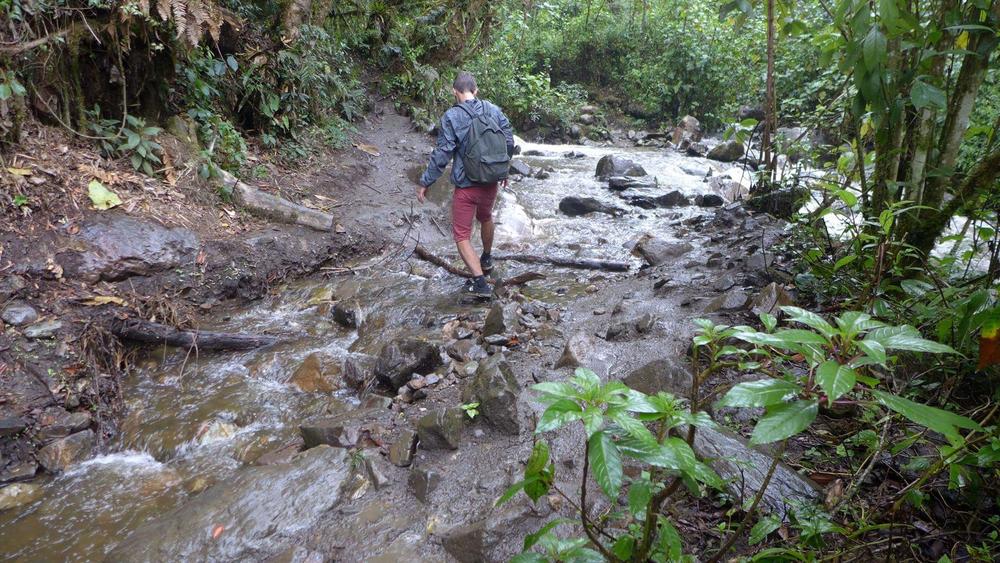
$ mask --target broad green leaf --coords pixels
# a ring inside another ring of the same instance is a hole
[[[883,391],[873,390],[872,393],[880,403],[915,423],[926,427],[943,435],[954,445],[960,444],[962,440],[957,428],[972,430],[982,430],[979,424],[968,418],[945,410],[918,403]]]
[[[644,424],[626,412],[618,411],[611,416],[612,421],[620,428],[629,435],[644,440],[648,439],[656,441],[654,437]]]
[[[647,479],[638,479],[631,484],[628,494],[628,501],[631,514],[637,519],[644,519],[647,506],[652,498],[651,482]]]
[[[885,61],[887,52],[886,48],[887,42],[886,38],[876,25],[873,25],[863,41],[862,48],[862,53],[865,66],[868,70],[873,72],[878,71]]]
[[[636,538],[627,534],[619,537],[610,548],[611,553],[621,561],[629,561],[632,557],[635,545]]]
[[[810,311],[796,307],[785,306],[780,309],[789,316],[789,320],[806,325],[816,330],[824,336],[828,338],[832,336],[836,332],[832,325],[831,325],[819,315]]]
[[[581,367],[576,369],[572,378],[571,376],[571,382],[578,386],[586,392],[589,392],[599,387],[601,384],[600,378],[590,369]]]
[[[660,550],[667,556],[667,561],[680,561],[682,554],[682,541],[678,532],[668,519],[662,516],[658,516],[658,528],[659,534],[658,541],[660,546]]]
[[[535,552],[524,552],[514,556],[511,560],[511,563],[549,563],[549,559],[542,554]]]
[[[535,433],[541,433],[551,431],[559,428],[570,422],[581,419],[583,411],[579,404],[574,401],[567,399],[559,399],[548,406],[539,419],[536,426]]]
[[[4,101],[10,98],[12,91],[11,87],[6,83],[0,83],[0,101]]]
[[[495,501],[494,506],[501,506],[513,498],[519,491],[523,490],[529,479],[525,479],[517,482],[512,485]],[[533,478],[529,481],[537,481],[537,478]]]
[[[932,108],[933,109],[944,109],[947,104],[947,97],[944,90],[918,79],[913,84],[911,88],[911,100],[914,106],[918,109]]]
[[[738,407],[763,407],[782,403],[788,396],[797,394],[802,390],[798,385],[779,379],[764,379],[755,381],[737,384],[728,391],[719,402],[719,406]]]
[[[784,342],[799,344],[813,344],[824,345],[828,343],[827,339],[822,335],[816,332],[802,329],[787,329],[775,332],[773,336]]]
[[[875,340],[870,340],[866,338],[865,340],[855,341],[855,345],[876,363],[879,364],[885,364],[887,357],[885,347],[879,342]],[[859,367],[858,364],[854,363],[853,367]]]
[[[547,494],[554,479],[554,464],[549,463],[549,450],[547,444],[540,440],[535,443],[532,453],[527,462],[524,474],[525,478],[524,491],[527,496],[535,501]]]
[[[854,386],[856,382],[856,375],[854,370],[833,360],[828,360],[820,365],[817,369],[815,376],[817,382],[828,396],[828,403],[831,403],[850,391]]]
[[[88,185],[88,194],[92,202],[95,209],[102,210],[106,210],[112,208],[121,204],[122,202],[116,194],[108,189],[100,182],[96,180],[92,180]]]
[[[523,541],[522,551],[526,552],[532,548],[542,537],[556,527],[563,524],[574,525],[576,522],[567,518],[554,518],[535,532],[526,536]]]
[[[600,409],[592,406],[587,408],[582,414],[581,418],[582,418],[588,438],[603,427],[604,421],[603,415]]]
[[[778,529],[781,524],[781,519],[772,513],[761,518],[751,529],[748,544],[752,546],[757,544],[764,540],[768,535]]]
[[[751,435],[751,444],[765,444],[786,439],[804,430],[811,424],[818,414],[818,400],[801,400],[786,404],[775,405],[768,407],[766,414],[759,420]]]
[[[588,442],[588,460],[593,478],[609,498],[613,501],[617,498],[622,484],[623,472],[620,454],[617,447],[607,432],[598,431],[591,436]]]

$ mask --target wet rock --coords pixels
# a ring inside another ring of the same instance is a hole
[[[232,422],[215,418],[198,425],[199,427],[196,432],[194,438],[199,444],[206,444],[231,438],[235,435],[238,430],[238,426]]]
[[[596,121],[595,115],[589,114],[583,114],[578,117],[578,122],[583,125],[593,125]]]
[[[594,198],[584,197],[570,196],[562,199],[559,204],[559,210],[567,216],[574,217],[585,215],[592,213],[603,213],[614,216],[620,215],[624,213],[622,209],[605,204]]]
[[[495,335],[503,335],[515,330],[518,324],[517,315],[518,303],[510,303],[503,305],[499,303],[494,303],[490,309],[486,317],[483,325],[482,334],[484,338]]]
[[[5,417],[0,419],[0,437],[6,437],[15,435],[25,430],[27,423],[25,419],[18,417]]]
[[[457,361],[462,362],[467,362],[471,360],[478,360],[486,357],[486,353],[481,346],[477,344],[473,341],[468,339],[454,341],[445,348],[448,355]]]
[[[541,180],[545,180],[551,177],[551,172],[548,170],[539,170],[535,173],[534,177],[537,179]]]
[[[242,467],[224,482],[210,488],[169,513],[142,526],[131,534],[109,554],[107,561],[225,561],[257,559],[260,553],[273,553],[280,550],[289,537],[303,529],[309,529],[326,513],[337,506],[343,497],[345,484],[351,472],[350,457],[346,450],[321,446],[301,453],[290,464]]]
[[[706,157],[710,159],[722,162],[733,162],[740,159],[745,154],[745,148],[742,142],[733,140],[724,142],[714,147],[707,153]]]
[[[629,189],[651,189],[658,187],[658,179],[654,176],[631,177],[625,176],[613,176],[608,179],[608,188],[614,191],[621,191]]]
[[[704,313],[712,313],[720,311],[730,311],[739,310],[745,308],[749,301],[749,297],[746,292],[738,289],[733,289],[713,299],[704,309]]]
[[[372,382],[374,377],[373,373],[376,359],[370,356],[363,354],[350,354],[344,361],[342,373],[345,381],[349,386],[355,389],[363,389],[369,386]]]
[[[746,204],[748,208],[761,212],[768,213],[779,218],[788,219],[798,212],[810,193],[804,188],[779,188],[766,193],[755,194],[747,200]]]
[[[614,321],[609,327],[606,333],[605,339],[609,341],[625,341],[650,332],[656,320],[652,314],[646,313],[634,318]]]
[[[51,473],[60,473],[90,455],[94,443],[95,435],[90,429],[57,440],[40,449],[38,453],[38,461],[42,467]]]
[[[630,176],[634,177],[647,176],[646,172],[642,167],[631,160],[620,155],[607,155],[599,159],[596,170],[596,176],[602,180],[607,180],[613,176]]]
[[[546,514],[529,507],[510,504],[502,511],[492,511],[490,516],[472,522],[460,524],[448,529],[441,534],[441,542],[446,552],[461,563],[477,563],[497,561],[508,561],[519,552],[524,536],[540,528]]]
[[[343,448],[352,448],[358,443],[361,433],[360,425],[345,422],[339,419],[334,419],[327,421],[320,421],[300,426],[300,430],[304,443],[305,448],[309,449],[321,445]]]
[[[793,306],[795,302],[791,295],[781,286],[773,282],[763,288],[752,300],[750,305],[752,313],[759,315],[763,313],[776,314],[781,306]]]
[[[75,238],[87,245],[87,250],[71,254],[60,261],[68,277],[78,277],[88,282],[107,281],[118,281],[134,275],[146,275],[175,268],[187,264],[193,264],[198,247],[198,239],[191,231],[181,228],[167,228],[151,220],[143,220],[125,215],[108,213],[100,215],[83,223]]]
[[[757,252],[746,259],[744,266],[747,271],[752,272],[756,272],[770,268],[774,265],[774,255]]]
[[[33,324],[24,329],[24,337],[31,339],[46,339],[53,338],[57,332],[61,329],[63,325],[61,321],[55,320],[50,320]]]
[[[381,385],[396,390],[403,386],[411,377],[413,373],[427,374],[433,372],[442,363],[438,347],[422,340],[412,339],[404,339],[391,342],[383,347],[375,364],[374,373],[376,379]]]
[[[430,495],[435,491],[442,481],[442,477],[440,473],[431,469],[423,468],[413,468],[410,472],[407,483],[410,491],[417,499],[426,504]]]
[[[517,380],[510,365],[498,354],[481,363],[468,386],[463,400],[478,402],[481,415],[488,423],[507,435],[519,435],[521,425],[518,413],[518,397],[520,390]]]
[[[694,142],[687,145],[685,149],[685,155],[693,157],[705,157],[709,150],[707,146],[703,143],[699,142]]]
[[[658,207],[667,208],[689,205],[689,201],[685,195],[679,191],[675,190],[655,198],[654,201]]]
[[[5,301],[9,298],[17,294],[27,287],[27,280],[22,276],[15,274],[8,274],[0,278],[0,301]]]
[[[0,484],[5,483],[27,480],[32,478],[36,475],[39,465],[34,461],[30,459],[21,459],[14,461],[8,461],[0,470]],[[23,452],[26,457],[31,453]],[[4,459],[0,458],[0,463],[4,463]]]
[[[725,204],[725,200],[720,196],[716,194],[702,194],[695,197],[695,204],[701,207],[720,207]]]
[[[712,288],[717,291],[726,291],[732,288],[736,285],[736,281],[733,276],[728,274],[718,277],[712,284]]]
[[[89,427],[91,423],[91,415],[85,411],[79,411],[71,413],[60,407],[49,407],[38,417],[37,422],[40,428],[36,437],[43,441],[47,441],[68,436],[73,433],[81,431]]]
[[[316,353],[310,353],[298,367],[288,381],[288,383],[293,385],[303,392],[311,392],[330,393],[339,387],[334,382],[334,378],[329,375],[325,369]]]
[[[324,563],[326,559],[323,554],[315,551],[311,551],[303,546],[287,547],[275,555],[267,559],[265,563]]]
[[[297,454],[304,449],[304,441],[299,437],[288,442],[277,448],[267,452],[252,460],[252,463],[256,465],[270,465],[290,463]]]
[[[458,449],[460,443],[465,414],[462,409],[456,408],[439,409],[424,416],[417,422],[417,430],[420,446],[424,449],[430,450],[441,449]]]
[[[663,391],[673,394],[679,397],[685,397],[690,394],[692,382],[692,376],[689,368],[684,364],[676,360],[663,358],[652,361],[633,371],[623,379],[624,383],[631,388],[650,395]]]
[[[700,177],[706,177],[712,173],[712,169],[710,166],[699,163],[695,161],[690,161],[679,164],[680,169],[687,174]]]
[[[510,172],[514,174],[519,174],[523,176],[531,176],[533,173],[533,168],[522,160],[518,159],[512,159],[510,165]]]
[[[25,483],[16,483],[0,488],[0,511],[16,508],[29,504],[41,497],[43,493],[43,487],[37,484]]]
[[[4,307],[0,314],[0,318],[6,323],[15,326],[20,326],[32,323],[38,320],[39,316],[38,312],[29,303],[22,301],[13,301]]]
[[[339,301],[333,305],[332,312],[332,316],[334,321],[342,326],[353,329],[358,327],[363,321],[364,315],[360,303],[352,298],[351,300]]]
[[[388,458],[391,463],[399,467],[407,467],[411,465],[414,457],[418,438],[417,432],[409,429],[404,429],[399,437],[393,442],[388,451]]]
[[[716,429],[698,428],[695,437],[694,448],[699,458],[705,458],[720,476],[732,495],[739,499],[738,505],[754,497],[762,485],[772,461],[771,457],[750,447],[743,438],[728,430],[720,428]],[[787,508],[792,502],[799,501],[815,502],[820,499],[819,488],[810,480],[800,475],[783,462],[778,464],[774,475],[761,501],[761,507],[765,511],[787,517]]]
[[[591,369],[600,376],[605,377],[609,372],[611,364],[610,354],[605,343],[584,332],[579,332],[572,335],[567,341],[562,354],[554,366],[557,369],[565,367],[571,368],[584,367]]]
[[[654,237],[644,237],[635,246],[632,251],[635,255],[641,256],[649,264],[653,266],[664,264],[685,254],[695,249],[690,243],[684,242],[670,242]]]

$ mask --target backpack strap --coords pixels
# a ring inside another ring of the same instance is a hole
[[[464,102],[460,103],[454,105],[453,107],[457,107],[465,112],[471,119],[474,119],[478,116],[464,106]],[[485,109],[485,105],[483,106],[484,112],[480,115],[485,116],[486,114]]]

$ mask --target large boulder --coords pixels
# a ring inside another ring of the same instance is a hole
[[[606,343],[597,339],[585,332],[578,332],[569,337],[564,348],[563,352],[554,367],[557,369],[565,367],[572,368],[582,367],[589,368],[603,378],[609,374],[612,363],[612,358]]]
[[[596,170],[596,176],[602,180],[607,180],[613,176],[629,176],[636,177],[647,176],[646,171],[639,165],[629,159],[619,155],[607,155],[599,159]]]
[[[89,456],[94,445],[95,436],[92,430],[85,430],[57,440],[38,450],[38,461],[49,473],[60,473]]]
[[[459,448],[465,415],[464,410],[457,408],[439,409],[424,416],[417,422],[417,431],[420,447],[427,450],[446,449],[454,450]]]
[[[687,242],[670,242],[654,237],[646,237],[640,240],[633,248],[632,253],[641,257],[652,266],[657,266],[678,258],[686,254],[694,249],[693,245]]]
[[[320,446],[305,451],[294,458],[291,463],[241,467],[233,476],[190,499],[176,509],[138,528],[111,552],[105,560],[113,562],[184,561],[230,561],[259,559],[262,553],[273,553],[283,548],[289,537],[316,524],[322,516],[337,506],[343,497],[351,470],[351,457],[347,450]]]
[[[747,293],[739,289],[731,289],[712,300],[704,309],[704,313],[713,313],[721,311],[733,311],[740,310],[746,307],[750,298]]]
[[[442,548],[459,563],[473,563],[509,561],[520,551],[522,540],[526,535],[538,530],[543,524],[546,513],[526,503],[520,504],[512,502],[500,509],[490,510],[476,520],[455,525],[440,533]]]
[[[763,313],[773,314],[777,314],[781,306],[791,306],[796,303],[790,294],[781,286],[773,281],[761,290],[758,294],[754,296],[751,302],[751,310],[755,315],[759,315]]]
[[[679,145],[682,141],[697,142],[701,140],[702,136],[702,130],[699,120],[689,115],[685,115],[680,121],[673,131],[672,138],[673,145]]]
[[[559,206],[560,211],[571,217],[575,217],[585,215],[592,213],[603,213],[614,216],[620,215],[624,213],[622,209],[605,204],[596,199],[585,197],[569,196],[560,201]]]
[[[636,369],[622,380],[627,386],[640,392],[652,395],[660,391],[664,391],[679,397],[685,397],[690,394],[692,381],[691,371],[683,363],[670,359],[663,358],[654,360]]]
[[[489,424],[508,435],[518,435],[521,427],[518,412],[518,397],[520,388],[512,369],[500,354],[496,354],[480,364],[468,386],[462,400],[478,402],[481,415]]]
[[[755,211],[764,212],[783,219],[788,219],[798,212],[809,195],[808,189],[799,187],[794,188],[779,188],[767,192],[752,194],[746,205]]]
[[[375,364],[374,373],[376,379],[381,385],[396,390],[406,384],[414,373],[425,375],[434,371],[442,363],[438,347],[425,341],[411,338],[393,341],[383,347]]]
[[[742,142],[733,140],[724,142],[714,147],[707,153],[706,157],[710,159],[722,162],[734,162],[740,159],[745,153],[745,148]]]
[[[150,220],[143,220],[124,215],[109,213],[85,221],[74,238],[82,249],[71,253],[60,261],[67,277],[77,277],[89,282],[122,280],[134,275],[147,275],[194,263],[199,244],[197,237],[191,231],[181,228],[168,228]]]
[[[513,302],[505,305],[496,302],[491,308],[484,321],[482,332],[483,338],[495,335],[504,335],[515,330],[518,326],[517,303]]]
[[[15,326],[19,326],[33,323],[38,320],[39,316],[38,312],[29,303],[22,301],[13,301],[5,306],[0,314],[0,318],[6,323]]]
[[[644,209],[669,208],[688,205],[691,202],[680,192],[675,190],[666,194],[655,197],[640,195],[622,195],[630,204]]]
[[[290,376],[288,383],[296,387],[303,392],[312,392],[329,393],[339,388],[339,366],[335,369],[331,366],[325,367],[315,352],[309,354]]]

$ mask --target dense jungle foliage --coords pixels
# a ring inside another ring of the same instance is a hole
[[[127,158],[136,169],[157,176],[163,158],[158,140],[165,131],[191,144],[206,179],[221,170],[251,174],[251,150],[291,163],[325,146],[345,146],[354,123],[380,99],[389,99],[427,131],[450,101],[450,82],[460,67],[477,73],[482,94],[504,108],[522,136],[553,141],[583,137],[601,141],[622,130],[670,131],[681,116],[693,115],[714,133],[749,143],[756,195],[791,194],[801,205],[781,253],[800,258],[793,283],[808,302],[777,317],[763,316],[756,327],[703,326],[692,347],[699,384],[722,370],[753,371],[761,380],[713,392],[687,403],[671,396],[644,396],[581,371],[569,382],[539,386],[539,395],[549,406],[538,427],[539,435],[574,422],[585,426],[584,461],[602,492],[628,506],[617,513],[556,522],[526,540],[522,561],[634,560],[677,561],[689,558],[665,508],[677,490],[718,503],[718,477],[693,457],[690,445],[708,404],[763,410],[752,439],[781,455],[789,438],[807,431],[819,413],[845,413],[857,424],[809,462],[839,467],[840,490],[824,506],[795,508],[790,525],[757,514],[757,503],[730,507],[719,526],[732,539],[700,559],[718,562],[736,547],[750,560],[849,560],[895,534],[931,533],[943,540],[938,560],[994,561],[1000,554],[1000,428],[997,422],[1000,313],[998,306],[1000,179],[1000,1],[996,0],[284,0],[0,0],[0,155],[14,150],[32,120],[64,128],[93,141],[107,158]],[[509,494],[556,495],[555,470],[541,437],[520,484]],[[922,452],[907,459],[904,488],[886,491],[869,483],[876,461],[906,450]],[[597,105],[599,120],[581,130],[576,122],[582,105]],[[639,475],[623,474],[623,455],[646,466]],[[0,203],[6,213],[20,205],[16,197]]]

